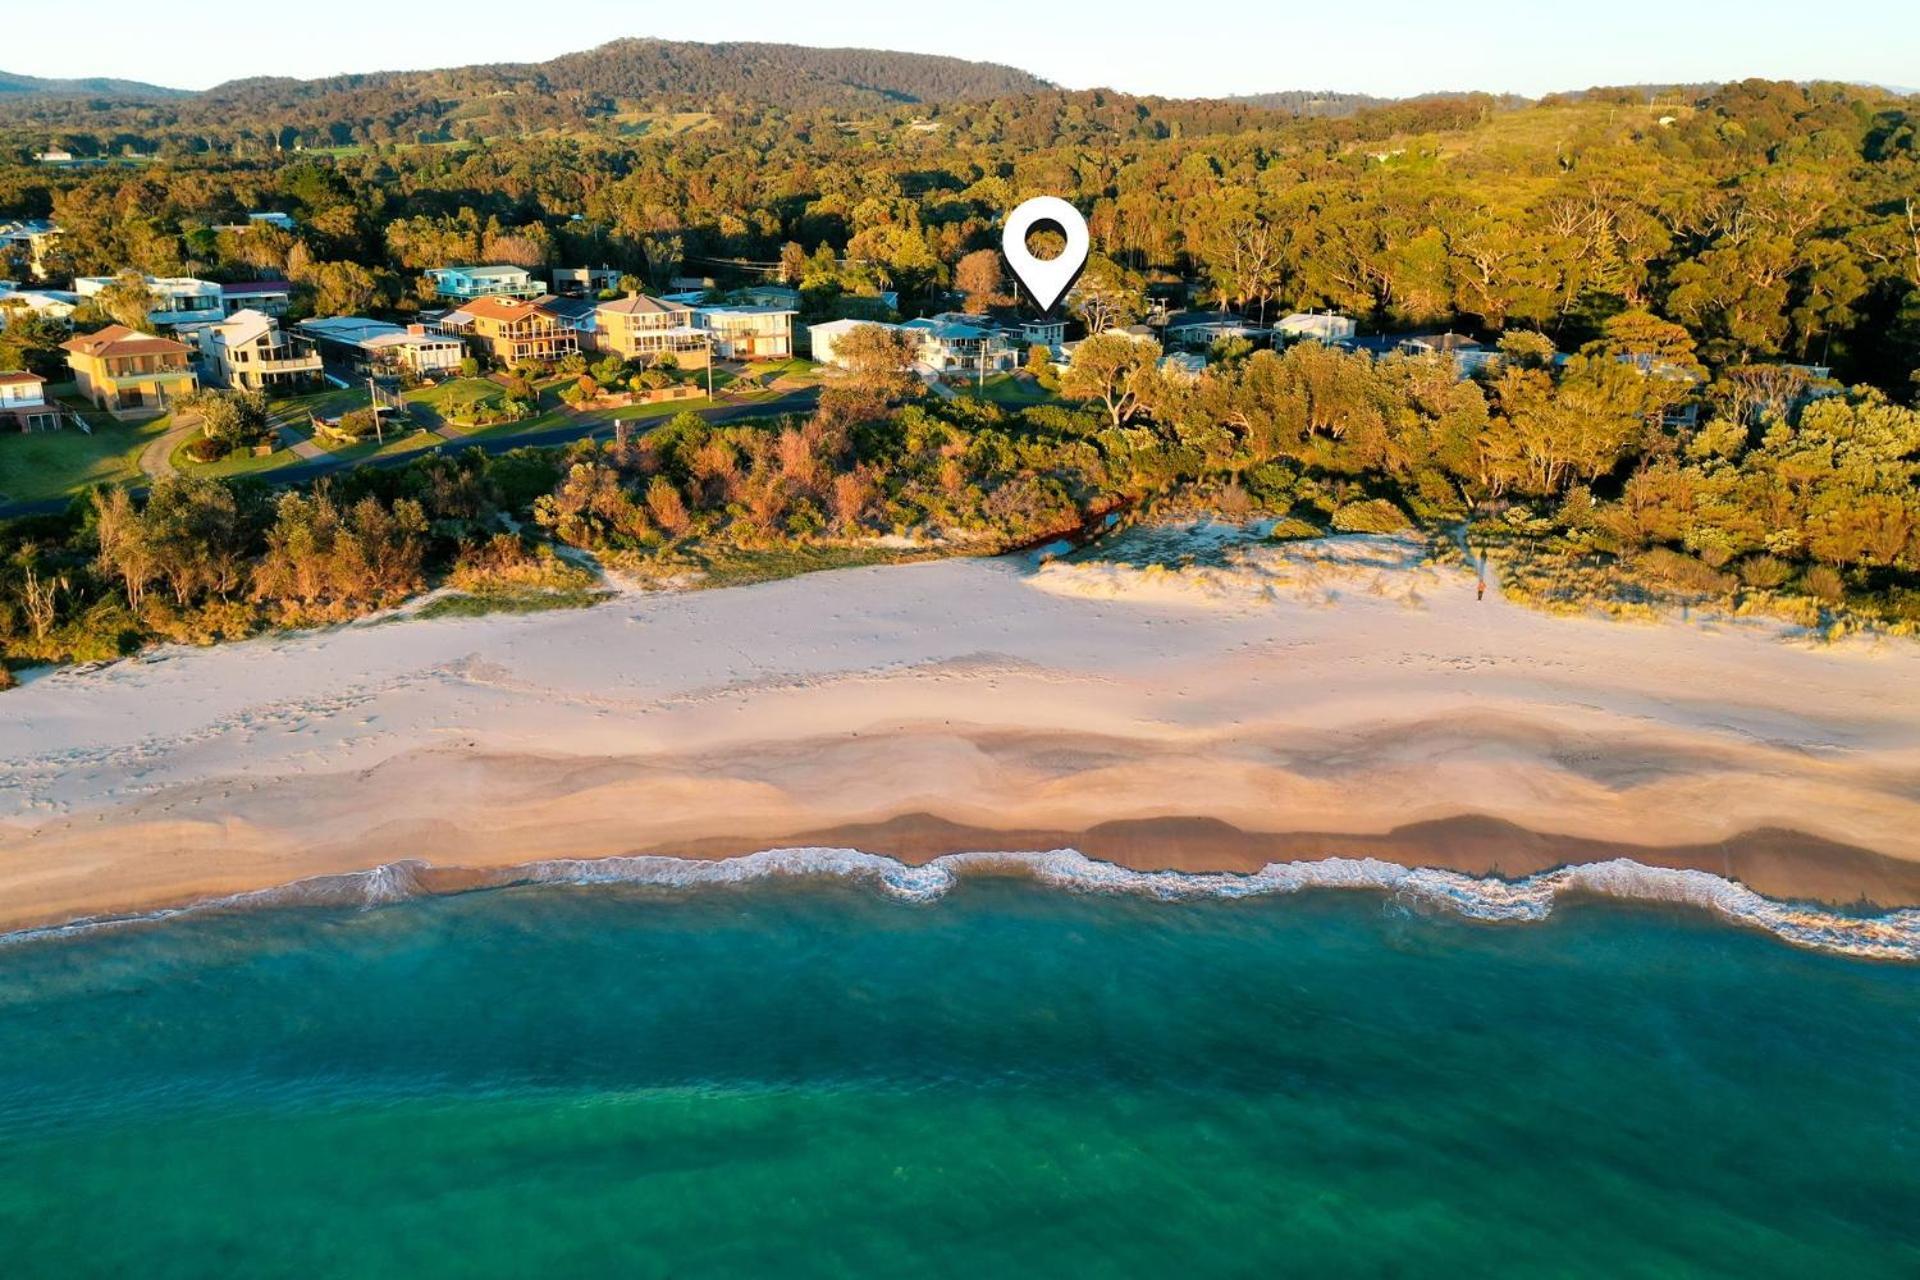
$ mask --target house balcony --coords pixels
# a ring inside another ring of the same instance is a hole
[[[148,318],[151,325],[174,327],[217,323],[227,318],[224,310],[217,300],[210,307],[174,310],[156,310],[149,313]]]

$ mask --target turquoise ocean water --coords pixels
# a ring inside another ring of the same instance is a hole
[[[935,902],[899,901],[857,884],[797,880],[694,889],[532,886],[358,908],[306,906],[211,914],[0,947],[0,1276],[1415,1276],[1920,1276],[1920,969],[1817,953],[1683,909],[1568,902],[1539,924],[1482,925],[1369,892],[1169,903],[995,878],[963,881]]]

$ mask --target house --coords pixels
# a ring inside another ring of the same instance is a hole
[[[148,316],[148,324],[158,327],[176,327],[217,322],[228,314],[223,302],[222,285],[189,277],[161,277],[143,276],[142,280],[153,296],[155,304]],[[118,279],[114,276],[87,276],[75,278],[74,290],[84,298],[97,297]]]
[[[312,341],[303,335],[284,332],[275,317],[257,311],[241,310],[220,323],[199,327],[192,332],[206,370],[214,380],[229,388],[285,394],[314,387],[321,381],[323,362]]]
[[[1221,337],[1237,337],[1255,341],[1267,336],[1267,330],[1251,325],[1243,318],[1231,312],[1192,310],[1170,315],[1164,329],[1166,344],[1205,348]]]
[[[62,413],[58,406],[49,402],[44,393],[45,379],[33,373],[21,371],[0,371],[0,429],[10,426],[20,431],[51,430],[60,427]]]
[[[609,268],[560,268],[550,272],[549,279],[552,294],[564,297],[583,298],[596,298],[603,293],[618,291],[623,274],[620,270]]]
[[[1337,344],[1351,340],[1356,335],[1356,321],[1350,317],[1331,312],[1323,313],[1292,313],[1275,323],[1274,332],[1278,337],[1296,340],[1312,340],[1327,344]]]
[[[528,270],[519,267],[502,265],[485,265],[433,268],[424,273],[440,298],[458,302],[472,299],[497,297],[530,299],[541,294],[541,289]]]
[[[792,356],[793,309],[774,306],[702,306],[694,308],[694,325],[710,334],[714,352],[720,358],[738,360],[784,359]]]
[[[826,364],[846,368],[836,348],[838,343],[856,329],[871,326],[911,335],[916,343],[915,363],[926,378],[939,374],[980,374],[984,363],[985,371],[1010,370],[1018,363],[1018,354],[1002,328],[991,323],[971,323],[946,317],[929,317],[898,324],[848,319],[830,321],[808,327],[807,332],[813,360]]]
[[[188,361],[189,348],[182,343],[115,324],[91,334],[76,337],[63,345],[79,395],[117,417],[148,416],[162,412],[174,399],[198,389],[198,380]]]
[[[1172,352],[1163,355],[1158,364],[1158,370],[1171,382],[1191,383],[1197,381],[1208,365],[1205,355],[1195,352]]]
[[[508,297],[479,297],[448,314],[441,322],[444,330],[468,338],[476,348],[506,367],[529,361],[551,361],[579,350],[578,334],[562,318],[528,300]]]
[[[34,159],[39,162],[53,164],[68,164],[74,162],[75,156],[70,152],[60,148],[50,148],[45,151],[35,153]]]
[[[291,306],[292,285],[283,280],[229,283],[220,285],[222,309],[228,317],[242,310],[252,310],[276,317],[285,315]]]
[[[1500,353],[1466,336],[1449,331],[1441,334],[1418,334],[1399,338],[1395,345],[1398,351],[1413,356],[1439,356],[1449,359],[1454,363],[1457,375],[1464,378],[1500,359]]]
[[[846,367],[837,354],[835,344],[854,330],[873,324],[891,331],[897,331],[900,326],[879,322],[848,318],[825,322],[806,327],[811,358],[817,362],[838,367]]]
[[[801,301],[800,289],[780,284],[756,284],[734,291],[736,300],[746,305],[783,307],[797,310]]]
[[[81,304],[82,300],[78,294],[54,290],[18,290],[9,283],[0,281],[0,331],[5,329],[8,312],[15,310],[32,311],[56,321],[70,325],[73,313]]]
[[[303,321],[297,326],[300,333],[313,340],[325,363],[357,376],[403,370],[422,377],[458,370],[467,353],[463,340],[419,324],[404,327],[361,317],[330,317]]]
[[[0,222],[0,243],[22,253],[30,273],[36,278],[45,279],[47,275],[47,255],[62,232],[50,221],[29,219]]]
[[[549,294],[534,299],[534,305],[549,313],[574,330],[577,336],[580,350],[589,351],[596,348],[597,315],[597,302],[588,298],[563,297]]]
[[[958,372],[977,373],[1013,369],[1018,363],[1017,354],[1002,328],[992,322],[978,323],[939,317],[928,317],[907,322],[899,328],[916,336],[920,345],[920,363],[938,373]]]
[[[709,333],[695,326],[692,307],[638,293],[621,299],[599,303],[595,308],[595,348],[633,360],[647,361],[661,354],[672,354],[683,368],[703,368],[710,362]]]
[[[294,231],[297,225],[296,220],[289,214],[277,211],[249,212],[244,223],[222,224],[215,224],[212,229],[217,232],[243,234],[260,227],[269,227],[288,232]]]

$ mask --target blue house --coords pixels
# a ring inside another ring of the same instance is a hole
[[[439,298],[457,302],[485,297],[505,297],[531,299],[544,292],[528,270],[519,267],[500,265],[483,265],[434,268],[423,273],[432,283]]]

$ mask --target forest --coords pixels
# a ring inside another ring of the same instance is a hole
[[[107,657],[155,639],[208,640],[356,615],[457,580],[469,596],[579,592],[580,552],[643,574],[734,580],[752,564],[843,564],[904,543],[930,554],[996,551],[1090,528],[1110,514],[1196,508],[1273,519],[1276,536],[1423,528],[1444,544],[1459,530],[1506,562],[1505,581],[1547,604],[1624,609],[1676,599],[1781,615],[1815,628],[1920,628],[1920,164],[1913,101],[1872,88],[1754,81],[1687,91],[1596,90],[1531,104],[1468,94],[1311,117],[1246,102],[1179,103],[1057,90],[865,110],[730,104],[683,128],[639,127],[632,99],[575,112],[565,94],[534,95],[561,115],[511,120],[513,94],[442,144],[354,129],[330,151],[296,150],[308,109],[264,110],[217,138],[172,119],[90,139],[100,155],[131,146],[147,159],[92,167],[0,166],[0,216],[53,217],[65,231],[51,271],[290,277],[306,313],[408,316],[428,302],[421,271],[454,260],[613,266],[658,283],[680,273],[791,281],[812,320],[892,288],[907,315],[991,293],[976,271],[1006,209],[1032,194],[1066,195],[1087,213],[1097,253],[1070,305],[1088,334],[1064,373],[1033,365],[1051,400],[1023,408],[918,395],[883,342],[803,420],[712,429],[692,415],[608,443],[356,472],[311,492],[196,478],[82,497],[66,515],[18,522],[4,534],[0,635],[11,664]],[[1373,333],[1453,327],[1499,353],[1469,377],[1444,358],[1221,342],[1198,379],[1170,376],[1154,344],[1103,331],[1138,319],[1156,294],[1264,319],[1332,307]],[[25,324],[0,336],[0,364],[48,365],[46,337]],[[294,214],[296,232],[213,230],[262,208]]]

